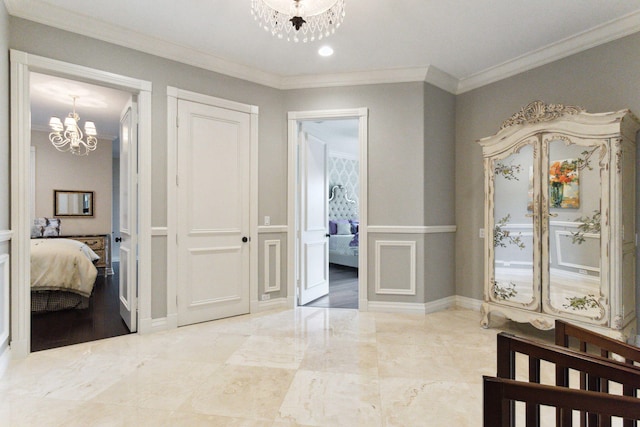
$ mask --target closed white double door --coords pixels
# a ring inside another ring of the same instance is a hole
[[[177,244],[178,248],[177,287],[178,325],[184,325],[249,313],[249,255],[250,247],[248,242],[250,221],[250,114],[189,101],[178,100],[177,189]]]

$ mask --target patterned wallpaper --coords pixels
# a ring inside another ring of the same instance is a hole
[[[328,158],[329,180],[329,190],[335,185],[343,185],[347,191],[349,199],[359,201],[359,161],[339,156],[334,153],[330,153]]]

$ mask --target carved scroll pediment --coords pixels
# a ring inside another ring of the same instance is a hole
[[[513,115],[501,124],[501,129],[520,124],[533,124],[541,122],[550,121],[565,115],[574,115],[585,111],[584,107],[574,106],[566,106],[562,104],[546,104],[541,101],[534,101],[529,104]]]

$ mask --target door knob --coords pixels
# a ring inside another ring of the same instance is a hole
[[[242,237],[242,242],[246,243],[247,242],[249,241],[249,238],[245,236]]]
[[[122,238],[121,237],[117,237],[113,240],[115,240],[115,242],[121,242],[122,240]]]
[[[324,235],[326,236],[324,237],[330,237],[330,234],[328,233]]]

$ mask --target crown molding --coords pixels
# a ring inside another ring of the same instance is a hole
[[[460,79],[456,92],[460,94],[515,75],[555,61],[586,50],[593,47],[609,42],[640,31],[640,10],[624,16],[583,32],[556,42],[470,76]]]
[[[460,94],[515,75],[634,33],[640,31],[640,10],[528,53],[470,76],[459,79],[433,66],[312,75],[284,76],[260,70],[246,65],[235,63],[205,52],[100,21],[92,17],[60,9],[39,0],[3,0],[10,15],[136,50],[247,81],[281,90],[335,87],[374,84],[417,82],[427,82],[455,95]],[[69,20],[75,23],[73,30],[67,28]]]
[[[378,70],[325,74],[283,77],[281,89],[297,89],[320,88],[361,85],[393,83],[416,82],[424,82],[428,71],[428,67],[417,67],[413,68]]]

